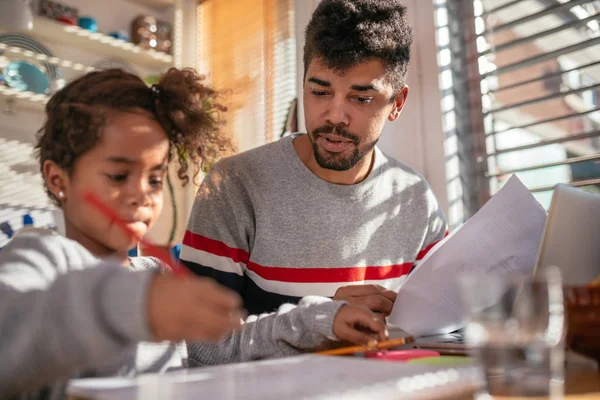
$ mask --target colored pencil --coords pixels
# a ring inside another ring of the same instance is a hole
[[[378,342],[371,346],[353,346],[318,352],[315,354],[326,355],[345,355],[362,352],[371,351],[375,351],[406,344],[410,343],[414,341],[414,337],[406,337],[404,338],[394,339],[383,341]]]

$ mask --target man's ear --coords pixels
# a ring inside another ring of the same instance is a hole
[[[409,88],[406,84],[399,92],[396,96],[393,101],[393,106],[388,117],[388,121],[395,121],[399,117],[402,110],[406,102],[408,96]]]
[[[69,177],[66,171],[53,161],[47,159],[43,164],[42,170],[46,185],[54,197],[61,203],[67,199],[69,187]]]

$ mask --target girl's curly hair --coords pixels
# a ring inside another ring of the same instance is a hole
[[[37,150],[41,169],[46,160],[50,160],[70,173],[79,157],[91,149],[98,142],[109,111],[130,111],[145,110],[161,124],[165,131],[171,146],[171,157],[175,155],[179,162],[178,175],[184,185],[188,183],[190,165],[194,167],[193,176],[214,163],[222,151],[232,146],[229,139],[220,134],[222,114],[227,109],[218,103],[219,93],[204,83],[205,78],[192,69],[181,69],[171,68],[160,77],[159,83],[150,87],[137,76],[119,69],[111,69],[89,73],[71,82],[52,96],[46,107],[46,121],[38,132]],[[58,199],[46,188],[48,195],[59,205]]]

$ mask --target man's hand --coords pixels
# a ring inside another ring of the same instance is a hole
[[[334,320],[333,329],[333,333],[341,340],[349,342],[354,344],[367,346],[371,340],[381,341],[388,339],[388,334],[385,323],[374,313],[365,307],[361,306],[344,305],[339,310]]]
[[[397,293],[379,285],[351,285],[340,287],[336,292],[333,299],[346,301],[353,305],[360,305],[368,307],[371,311],[379,312],[386,316],[390,315],[395,299],[396,301]]]

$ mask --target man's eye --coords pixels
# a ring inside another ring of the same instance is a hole
[[[372,98],[356,97],[355,99],[358,103],[363,104],[368,104],[372,103],[373,99]]]
[[[311,93],[316,96],[325,96],[327,93],[328,92],[316,90],[311,90]]]

